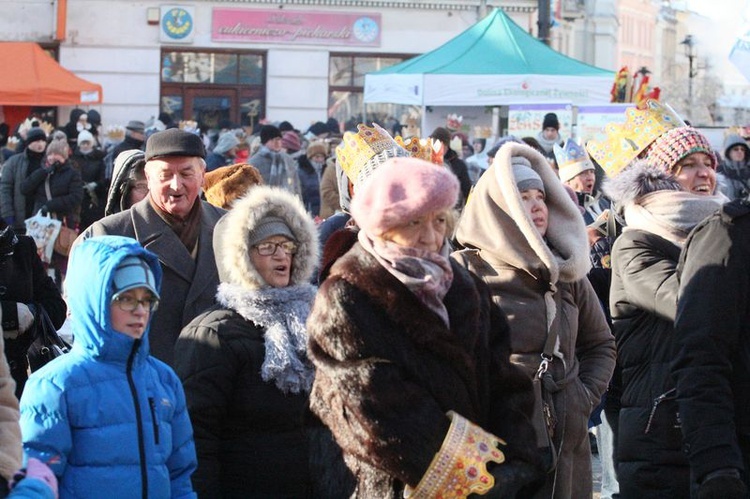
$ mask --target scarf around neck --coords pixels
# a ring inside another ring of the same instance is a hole
[[[358,234],[358,239],[363,248],[369,253],[391,274],[403,284],[427,307],[439,316],[446,326],[450,327],[448,312],[443,301],[452,283],[453,273],[449,258],[450,249],[446,239],[439,253],[402,246],[395,243],[378,238],[370,238],[365,232],[360,230]]]
[[[641,197],[636,204],[630,204],[626,206],[624,212],[626,224],[624,231],[638,229],[653,233],[670,241],[681,247],[684,243],[689,233],[697,224],[720,208],[726,200],[722,195],[705,196],[683,191],[662,190],[653,192]]]
[[[307,333],[305,324],[317,289],[310,283],[279,288],[270,287],[251,290],[231,283],[221,283],[218,288],[216,298],[221,305],[235,311],[246,320],[264,329],[265,356],[261,369],[262,380],[273,383],[284,393],[309,393],[314,377],[313,367],[307,356]]]
[[[160,209],[149,195],[149,202],[151,206],[156,212],[175,233],[191,254],[193,254],[200,232],[200,228],[202,213],[202,207],[200,199],[196,198],[193,206],[185,219],[181,219]]]

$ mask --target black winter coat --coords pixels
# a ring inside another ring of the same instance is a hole
[[[105,177],[104,153],[96,148],[88,154],[83,154],[78,151],[71,157],[76,169],[80,172],[82,183],[84,186],[94,181],[96,185],[92,190],[84,189],[80,215],[80,230],[83,231],[92,223],[100,219],[104,216],[104,210],[107,199],[108,183]]]
[[[619,433],[616,437],[617,453],[615,457],[621,498],[689,497],[689,470],[686,457],[682,451],[682,438],[679,426],[673,379],[670,372],[670,362],[674,359],[675,345],[674,319],[677,307],[678,280],[676,272],[680,251],[678,246],[655,234],[640,230],[630,230],[622,233],[615,242],[612,252],[612,285],[610,293],[610,308],[622,379],[619,422]]]
[[[311,409],[332,432],[345,457],[347,472],[340,476],[333,475],[343,469],[332,463],[316,476],[328,489],[316,491],[322,497],[400,498],[405,484],[417,485],[441,446],[449,426],[448,411],[452,410],[508,442],[504,467],[537,462],[535,433],[529,419],[534,403],[529,379],[509,362],[509,327],[500,309],[493,305],[486,284],[452,260],[453,282],[444,300],[450,319],[450,329],[411,292],[358,244],[336,262],[320,288],[307,324],[310,339],[309,354],[317,370],[310,400]]]
[[[250,498],[254,497],[301,498],[310,495],[310,477],[308,469],[308,435],[305,429],[308,394],[285,394],[272,382],[263,381],[260,373],[265,356],[264,331],[235,312],[216,305],[197,317],[184,328],[175,346],[175,370],[182,381],[193,428],[199,466],[191,479],[199,498]]]
[[[309,159],[306,155],[301,155],[298,159],[298,174],[303,203],[307,211],[314,217],[319,215],[321,202],[320,189],[320,178]],[[328,164],[324,163],[321,170],[321,177]]]
[[[70,160],[50,171],[46,168],[38,168],[21,182],[21,190],[24,195],[34,197],[34,209],[35,213],[43,207],[50,213],[54,213],[60,220],[65,219],[67,226],[72,228],[76,226],[78,222],[81,203],[83,198],[83,187],[80,172],[71,166]],[[45,185],[48,178],[51,198],[48,198]]]
[[[725,205],[721,212],[708,218],[694,229],[685,246],[679,270],[680,296],[676,322],[677,342],[674,371],[683,432],[694,478],[701,480],[706,474],[724,468],[744,469],[743,478],[749,490],[750,456],[750,203],[738,200]]]
[[[472,184],[471,180],[468,174],[468,168],[465,162],[459,158],[457,153],[451,149],[448,149],[444,156],[444,162],[450,167],[451,171],[455,174],[459,181],[461,192],[461,198],[459,201],[459,207],[462,207],[466,202],[469,196],[471,190]]]
[[[59,329],[65,321],[67,309],[66,305],[58,289],[45,270],[37,254],[36,245],[33,239],[27,236],[18,236],[18,242],[15,247],[13,255],[7,258],[0,258],[0,302],[2,306],[2,328],[6,331],[18,330],[17,302],[24,303],[32,308],[42,305],[48,314],[54,326]],[[11,373],[16,383],[16,395],[19,399],[27,378],[28,361],[26,353],[35,336],[35,327],[14,339],[5,339],[5,353],[11,369]]]

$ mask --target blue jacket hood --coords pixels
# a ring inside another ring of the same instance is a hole
[[[113,294],[112,280],[115,270],[123,259],[129,256],[137,256],[147,262],[155,278],[157,290],[161,290],[162,271],[156,255],[143,248],[135,239],[118,236],[100,236],[87,239],[74,246],[69,262],[65,293],[71,316],[74,339],[73,349],[84,355],[111,361],[126,362],[132,350],[134,339],[113,329],[111,324],[110,307]],[[153,313],[141,340],[137,357],[141,360],[147,358],[149,351],[148,335],[153,318]]]

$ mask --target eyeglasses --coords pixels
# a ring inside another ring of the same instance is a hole
[[[153,296],[140,300],[128,295],[118,295],[113,297],[112,301],[123,311],[128,312],[135,312],[140,304],[141,305],[150,312],[155,311],[158,307],[159,303],[159,299]]]
[[[297,243],[290,241],[286,241],[280,243],[266,242],[258,244],[253,246],[257,251],[259,255],[263,256],[267,256],[274,255],[280,246],[284,253],[289,255],[297,253],[298,247]]]

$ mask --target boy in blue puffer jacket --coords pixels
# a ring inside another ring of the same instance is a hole
[[[55,359],[30,377],[21,401],[21,427],[26,458],[36,458],[48,464],[58,478],[60,498],[196,498],[189,479],[197,464],[192,431],[181,383],[170,367],[149,355],[148,331],[152,316],[157,307],[162,274],[157,257],[133,239],[116,236],[103,236],[89,239],[76,245],[70,259],[66,285],[67,302],[71,313],[74,342],[71,352]]]

